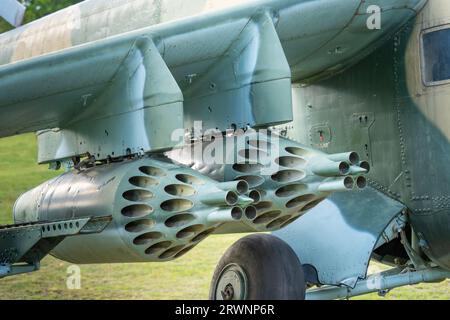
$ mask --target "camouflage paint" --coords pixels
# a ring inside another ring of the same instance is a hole
[[[450,200],[449,196],[450,174],[449,166],[450,154],[447,102],[450,90],[449,81],[433,86],[426,86],[422,80],[421,49],[420,39],[423,31],[437,27],[448,27],[450,22],[450,2],[443,0],[431,0],[416,20],[409,23],[377,51],[350,69],[332,78],[304,87],[299,83],[294,89],[294,123],[282,127],[290,138],[306,143],[330,153],[345,149],[354,149],[371,162],[370,185],[379,191],[407,205],[410,210],[409,216],[414,230],[418,236],[420,248],[436,263],[442,267],[450,268]]]
[[[221,9],[244,2],[240,0],[225,1],[215,0],[196,0],[187,2],[182,0],[132,0],[126,1],[118,0],[106,1],[90,0],[70,7],[11,32],[0,41],[2,49],[13,53],[8,60],[14,62],[67,48],[134,30],[158,24],[176,21],[180,19]],[[1,61],[5,62],[4,57]]]
[[[248,1],[236,6],[234,2],[214,1],[198,1],[188,7],[175,1],[105,1],[91,0],[73,6],[13,31],[0,36],[0,64],[0,77],[7,79],[0,83],[0,115],[5,114],[9,117],[0,117],[0,136],[57,128],[46,132],[40,144],[40,163],[88,153],[102,159],[126,154],[125,150],[148,152],[172,147],[167,130],[159,134],[156,144],[149,138],[144,142],[132,140],[127,125],[121,130],[120,114],[131,112],[128,103],[114,114],[108,108],[127,95],[111,89],[117,82],[112,67],[120,68],[119,55],[112,60],[109,50],[97,53],[97,48],[120,47],[125,62],[126,50],[132,51],[137,38],[153,39],[161,56],[184,96],[184,127],[190,129],[195,120],[204,120],[208,126],[224,129],[249,126],[262,127],[291,121],[290,98],[290,80],[320,75],[329,76],[362,58],[376,48],[377,41],[393,32],[416,13],[423,0],[376,1],[386,12],[384,20],[386,27],[380,31],[369,30],[366,25],[367,15],[365,2],[358,0],[345,1],[335,0],[270,0]],[[170,116],[170,109],[161,108],[157,116],[165,122]],[[116,120],[98,124],[94,120],[114,116]],[[96,134],[81,127],[95,128]],[[281,105],[283,112],[273,112]],[[114,140],[107,134],[114,130]],[[109,107],[98,107],[99,101]],[[226,104],[232,104],[235,109],[227,108]],[[61,154],[60,149],[70,150]],[[86,135],[91,141],[84,142]],[[238,75],[239,68],[245,72]],[[334,19],[325,19],[332,14]]]
[[[184,33],[190,33],[197,28],[206,29],[230,20],[244,18],[248,19],[263,8],[278,12],[277,29],[286,54],[294,73],[303,78],[332,67],[329,73],[343,67],[338,65],[351,58],[378,38],[394,29],[408,17],[413,16],[425,0],[373,0],[371,4],[379,5],[385,12],[385,28],[380,32],[374,32],[366,28],[367,12],[367,4],[360,0],[280,0],[195,0],[187,2],[183,0],[89,0],[60,11],[0,36],[0,64],[15,62],[139,29],[143,32],[151,32],[155,30],[167,37],[179,36]],[[198,50],[202,49],[208,51],[201,43],[196,43],[196,61],[201,59]],[[176,29],[177,33],[163,32],[177,25],[183,28]],[[179,66],[181,61],[167,61],[169,65]],[[209,44],[220,41],[214,37],[207,40]],[[195,44],[197,36],[189,40]],[[174,54],[181,58],[177,50]],[[314,68],[307,66],[313,64]]]
[[[218,63],[223,63],[229,48],[239,40],[239,35],[263,7],[271,17],[286,59],[291,69],[292,80],[299,83],[294,86],[294,122],[285,127],[288,136],[330,153],[353,149],[365,155],[373,165],[371,185],[380,191],[408,205],[411,210],[411,221],[421,241],[422,248],[435,262],[444,267],[450,268],[450,248],[449,226],[450,200],[448,196],[449,168],[447,112],[444,108],[448,93],[448,84],[434,87],[425,87],[420,78],[420,55],[419,36],[422,29],[447,24],[449,4],[443,0],[431,0],[418,19],[397,33],[399,27],[415,15],[425,2],[418,0],[374,0],[370,4],[379,4],[383,10],[383,28],[379,31],[367,30],[366,1],[307,0],[256,0],[237,5],[229,1],[191,1],[188,6],[179,1],[106,1],[90,0],[0,36],[0,75],[5,78],[17,72],[14,68],[52,52],[58,55],[70,48],[80,49],[87,45],[97,45],[102,41],[131,41],[141,36],[158,39],[160,54],[183,93],[189,92],[191,76],[197,75],[199,79]],[[0,118],[21,116],[21,121],[26,121],[29,115],[13,104],[4,107],[0,98]],[[21,127],[11,134],[49,128],[65,123],[42,121],[39,126]],[[219,113],[210,117],[222,126],[230,126],[235,119],[224,119]],[[204,88],[184,102],[205,95],[209,88]],[[30,108],[37,107],[36,101],[23,101]],[[216,96],[213,92],[209,101],[214,104]],[[185,118],[191,116],[187,107]]]

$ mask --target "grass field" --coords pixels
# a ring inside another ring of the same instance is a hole
[[[81,266],[81,290],[68,290],[66,285],[68,264],[50,257],[46,258],[42,264],[42,270],[36,273],[8,278],[0,280],[0,299],[207,299],[210,279],[216,264],[227,248],[241,236],[232,235],[230,236],[215,236],[208,239],[183,258],[174,262],[161,264],[134,264]],[[16,198],[23,192],[35,186],[58,173],[49,171],[45,166],[39,166],[35,165],[36,153],[35,138],[32,134],[0,140],[0,224],[12,223],[11,216],[12,206]],[[385,299],[450,299],[450,281],[437,284],[426,284],[393,290]],[[360,299],[381,299],[376,295],[367,295]],[[382,266],[375,264],[370,268],[374,271],[382,270]]]

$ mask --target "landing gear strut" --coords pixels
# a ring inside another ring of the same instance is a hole
[[[224,255],[217,266],[211,283],[210,300],[304,300],[306,288],[304,274],[300,261],[292,249],[282,240],[274,236],[265,235],[252,235],[244,238],[235,243]]]

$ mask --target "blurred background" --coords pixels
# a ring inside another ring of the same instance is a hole
[[[69,290],[66,284],[69,264],[50,257],[43,260],[41,272],[23,275],[0,280],[0,299],[170,299],[207,299],[210,280],[217,262],[229,246],[244,235],[212,236],[181,259],[170,263],[102,265],[81,266],[81,290]],[[0,139],[0,224],[12,224],[12,206],[20,194],[61,173],[49,170],[44,166],[37,166],[36,161],[37,149],[35,136],[30,134]],[[357,299],[437,299],[450,300],[450,281],[441,283],[421,285],[394,290],[385,297],[380,297],[374,293]],[[21,0],[27,7],[24,24],[73,4],[82,0]],[[8,31],[12,28],[0,18],[0,33]],[[371,267],[371,272],[383,271],[385,267],[374,263]]]

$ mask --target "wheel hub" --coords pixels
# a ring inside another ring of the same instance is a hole
[[[230,264],[223,269],[219,277],[216,288],[215,293],[217,300],[245,300],[247,295],[247,277],[244,270],[240,266],[236,264]]]

